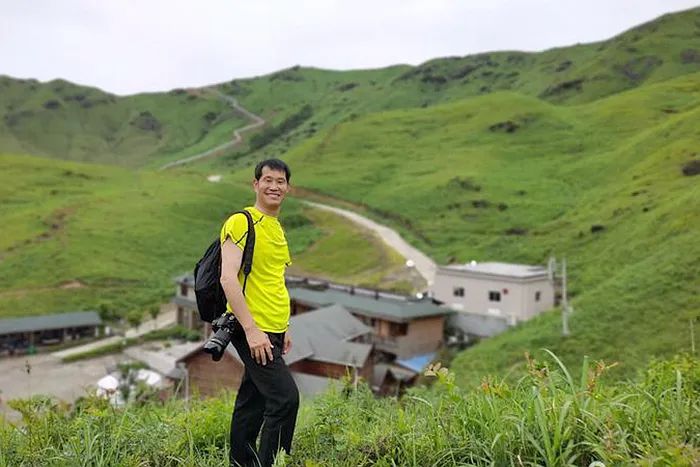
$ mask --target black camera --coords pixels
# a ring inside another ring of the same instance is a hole
[[[231,336],[234,331],[237,321],[233,313],[225,312],[218,318],[212,322],[212,326],[214,333],[207,341],[204,345],[203,351],[211,355],[214,361],[219,361],[222,357],[231,340]]]

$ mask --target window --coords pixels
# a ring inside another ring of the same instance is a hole
[[[406,323],[396,323],[392,322],[391,324],[390,322],[390,336],[404,336],[407,334],[408,328],[408,324]]]
[[[498,291],[489,291],[489,301],[498,302],[502,301],[501,300],[501,293]]]
[[[541,293],[540,291],[536,291],[535,294],[535,301],[538,302],[540,301],[541,297]]]
[[[453,290],[453,295],[459,297],[464,297],[464,288],[462,287],[454,287]]]

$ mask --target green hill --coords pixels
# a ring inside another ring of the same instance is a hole
[[[18,80],[0,75],[0,153],[32,154],[71,160],[112,164],[130,167],[153,166],[217,146],[231,138],[231,131],[247,123],[246,119],[240,116],[216,96],[198,91],[173,90],[167,93],[142,94],[124,97],[118,97],[90,87],[78,86],[62,80],[40,83],[34,80]]]
[[[296,171],[296,183],[305,189],[354,202],[372,216],[399,227],[410,239],[443,263],[448,261],[493,260],[544,264],[551,253],[568,259],[575,313],[571,322],[573,337],[561,338],[558,313],[550,313],[460,355],[455,364],[461,377],[506,370],[528,350],[549,347],[571,364],[583,355],[624,362],[617,371],[627,375],[650,356],[672,354],[689,348],[688,320],[700,315],[698,292],[700,245],[697,240],[700,223],[698,177],[683,174],[698,165],[697,124],[700,119],[700,72],[632,90],[586,104],[560,106],[508,91],[424,109],[379,113],[337,126],[285,155]]]
[[[552,49],[541,53],[501,52],[434,59],[418,66],[399,65],[375,70],[334,71],[295,67],[264,76],[221,83],[216,88],[237,98],[245,107],[267,119],[270,124],[249,144],[244,144],[222,160],[224,167],[258,158],[264,154],[281,154],[324,128],[371,113],[393,109],[428,107],[469,97],[509,90],[555,103],[572,104],[588,102],[629,89],[700,71],[700,7],[684,12],[666,15],[603,42]],[[115,164],[131,167],[152,167],[214,147],[230,138],[230,132],[245,121],[211,93],[184,90],[120,97],[61,81],[46,83],[0,77],[0,153],[27,153],[76,160]],[[221,168],[219,160],[210,164]]]
[[[223,181],[219,184],[207,182],[202,175],[190,173],[137,172],[113,167],[51,160],[37,157],[0,155],[0,223],[3,227],[0,241],[0,316],[22,316],[80,309],[103,309],[118,317],[131,310],[144,310],[149,306],[170,300],[174,292],[173,277],[193,268],[194,264],[217,234],[222,223],[230,213],[253,201],[251,188]],[[335,217],[301,207],[294,199],[286,204],[282,215],[297,271],[316,271],[328,249],[346,242],[357,244],[357,258],[346,263],[350,275],[369,270],[376,270],[371,280],[393,286],[397,281],[383,278],[397,269],[400,261],[389,253],[381,242],[375,241],[359,229],[345,228]],[[323,232],[311,220],[324,225]],[[338,279],[346,279],[346,275],[339,273]]]

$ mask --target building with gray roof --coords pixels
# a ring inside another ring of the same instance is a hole
[[[58,344],[68,341],[98,336],[102,325],[102,320],[95,311],[82,311],[45,315],[0,319],[0,350],[5,350],[11,353],[34,346]]]
[[[458,312],[450,318],[450,324],[469,335],[487,337],[501,332],[508,327],[529,319],[538,314],[555,306],[555,289],[552,275],[548,268],[536,265],[516,264],[497,262],[488,262],[480,263],[473,261],[469,263],[447,265],[438,267],[432,289],[432,297]]]

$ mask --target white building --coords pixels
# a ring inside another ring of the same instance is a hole
[[[554,285],[546,268],[538,266],[492,262],[479,263],[474,262],[466,264],[439,266],[436,275],[432,289],[433,297],[459,312],[457,317],[458,326],[471,334],[487,336],[498,333],[506,327],[531,318],[540,312],[553,308],[555,304],[555,296]],[[480,331],[471,327],[482,328]]]

